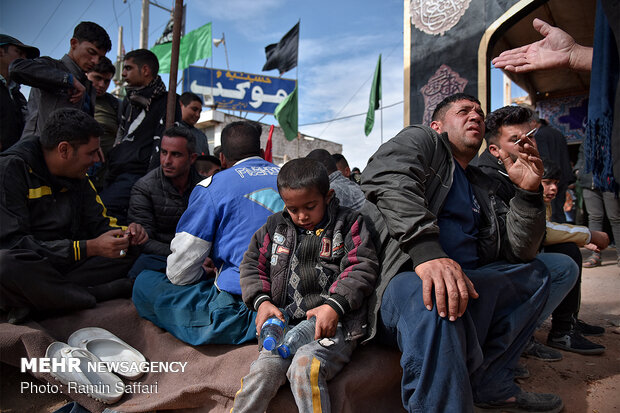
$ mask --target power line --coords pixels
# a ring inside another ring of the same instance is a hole
[[[74,29],[81,20],[84,15],[90,8],[93,4],[95,0],[92,0],[85,10],[82,13],[76,20],[74,23],[65,34],[63,37],[50,52],[50,55],[59,47],[66,38]]]
[[[358,114],[350,115],[329,120],[303,124],[299,125],[300,127],[303,126],[315,125],[319,124],[328,123],[335,121],[361,116],[367,114],[367,112],[363,112]],[[387,106],[383,106],[382,109],[386,109],[395,106],[404,102],[403,100],[396,102]]]
[[[117,29],[120,25],[118,19],[117,12],[115,6],[115,0],[112,0],[112,4],[113,10],[114,15],[117,26]]]
[[[34,39],[33,39],[31,44],[35,44],[37,40],[45,28],[51,20],[54,15],[64,0],[60,0],[60,1],[53,12],[49,17],[45,24],[43,25],[38,33]]]
[[[120,14],[117,15],[116,13],[116,9],[113,0],[112,4],[113,6],[114,16],[115,16],[114,20],[110,21],[106,27],[106,29],[109,29],[112,24],[116,21],[117,28],[117,30],[120,25],[119,21],[118,20],[119,17],[124,16],[122,15],[128,11],[128,9],[127,8],[123,9]]]
[[[131,42],[131,50],[135,49],[134,48],[134,44],[133,25],[133,19],[131,9],[131,0],[128,0],[127,3],[129,11],[130,20],[130,24]]]
[[[361,85],[351,97],[340,110],[336,115],[337,116],[342,112],[359,92],[374,75],[374,73],[372,73]],[[390,59],[389,58],[400,44],[396,44],[388,54],[385,59],[386,60]],[[321,131],[317,137],[321,137],[325,131],[330,127],[329,122],[325,122],[329,124]]]

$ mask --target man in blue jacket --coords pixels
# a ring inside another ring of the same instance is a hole
[[[194,345],[217,343],[238,344],[255,338],[255,313],[249,310],[242,301],[239,279],[239,266],[252,236],[266,221],[270,215],[283,209],[284,205],[278,193],[276,179],[280,168],[263,159],[263,151],[260,147],[260,127],[254,123],[242,121],[229,124],[222,130],[222,151],[220,158],[224,170],[200,182],[192,192],[187,210],[181,217],[171,244],[171,255],[168,256],[166,274],[150,271],[143,271],[136,280],[133,295],[134,303],[140,315],[168,331],[181,340]],[[215,278],[206,276],[211,260],[215,266],[217,274]]]

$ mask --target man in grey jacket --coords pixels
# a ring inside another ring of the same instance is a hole
[[[100,26],[92,22],[81,22],[75,28],[71,39],[69,52],[59,60],[48,57],[41,57],[34,59],[17,59],[9,67],[11,78],[17,82],[32,87],[28,103],[28,114],[22,136],[39,135],[49,115],[56,109],[64,107],[72,107],[82,110],[92,116],[94,112],[96,93],[86,75],[111,48],[111,41],[106,31]]]
[[[189,202],[190,195],[195,185],[203,179],[194,168],[193,165],[197,157],[195,140],[193,134],[187,128],[175,126],[165,130],[162,140],[160,154],[160,167],[151,171],[136,182],[131,191],[128,214],[129,221],[140,223],[148,233],[149,239],[145,244],[141,254],[129,274],[130,278],[135,278],[143,270],[148,269],[165,271],[167,256],[171,253],[170,244],[175,235],[177,225]]]
[[[410,411],[449,411],[472,412],[475,404],[479,409],[521,411],[560,412],[562,400],[554,395],[523,392],[514,382],[514,368],[549,295],[549,271],[564,271],[564,261],[551,259],[544,263],[535,259],[545,228],[545,213],[540,186],[543,167],[535,147],[524,135],[519,157],[514,161],[505,153],[502,159],[517,191],[509,206],[494,196],[495,184],[469,163],[478,151],[484,136],[484,115],[477,99],[463,93],[445,98],[435,110],[431,127],[409,126],[380,148],[371,158],[362,176],[362,186],[368,201],[361,211],[374,223],[382,270],[376,293],[370,304],[370,333],[399,346],[402,353],[401,364],[403,368],[402,393],[403,405]]]
[[[351,180],[347,178],[338,170],[337,165],[332,155],[326,149],[315,149],[309,153],[306,157],[319,161],[325,166],[329,175],[330,188],[334,190],[336,196],[340,202],[340,206],[350,208],[356,210],[360,210],[365,202],[365,198],[364,194],[358,185]]]

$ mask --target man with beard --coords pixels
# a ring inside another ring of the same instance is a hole
[[[192,167],[197,157],[194,137],[188,129],[176,126],[166,130],[162,139],[160,155],[160,167],[153,170],[137,181],[131,191],[128,215],[130,221],[140,223],[146,230],[150,238],[144,246],[142,253],[130,273],[130,277],[135,278],[143,269],[164,270],[166,266],[166,259],[170,252],[170,243],[175,235],[177,224],[183,213],[187,208],[191,192],[195,185],[204,178]]]
[[[575,264],[559,254],[536,255],[544,234],[545,212],[540,185],[543,168],[535,146],[523,134],[524,143],[515,162],[503,152],[502,158],[517,193],[508,206],[495,196],[493,181],[470,163],[477,153],[484,137],[484,114],[477,98],[461,93],[446,98],[435,107],[430,126],[414,125],[407,127],[385,144],[371,157],[362,175],[362,189],[368,199],[361,211],[376,226],[375,242],[380,248],[381,274],[374,296],[370,301],[369,332],[371,339],[375,334],[400,348],[403,371],[401,394],[404,407],[410,412],[425,411],[474,412],[474,404],[480,411],[543,412],[560,412],[562,400],[555,395],[524,392],[514,381],[517,361],[545,307],[550,290],[549,279],[558,271],[572,270],[566,292],[571,288],[577,276]]]
[[[166,87],[158,74],[159,64],[156,55],[145,49],[138,49],[125,54],[122,75],[127,84],[127,95],[121,103],[120,111],[120,122],[115,143],[108,157],[108,169],[101,195],[105,205],[122,223],[126,222],[127,212],[131,189],[137,180],[159,165],[159,152],[161,137],[165,129],[167,94]],[[177,102],[176,119],[181,118],[180,108]]]

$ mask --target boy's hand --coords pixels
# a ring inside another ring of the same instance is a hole
[[[256,326],[257,336],[260,335],[260,331],[263,324],[270,318],[274,316],[281,320],[281,321],[286,322],[285,318],[281,311],[273,304],[269,301],[264,301],[259,307],[257,313],[256,322]]]
[[[316,307],[306,312],[307,319],[314,317],[316,317],[315,340],[327,337],[333,337],[336,335],[338,320],[338,315],[334,309],[328,305],[326,304]]]

